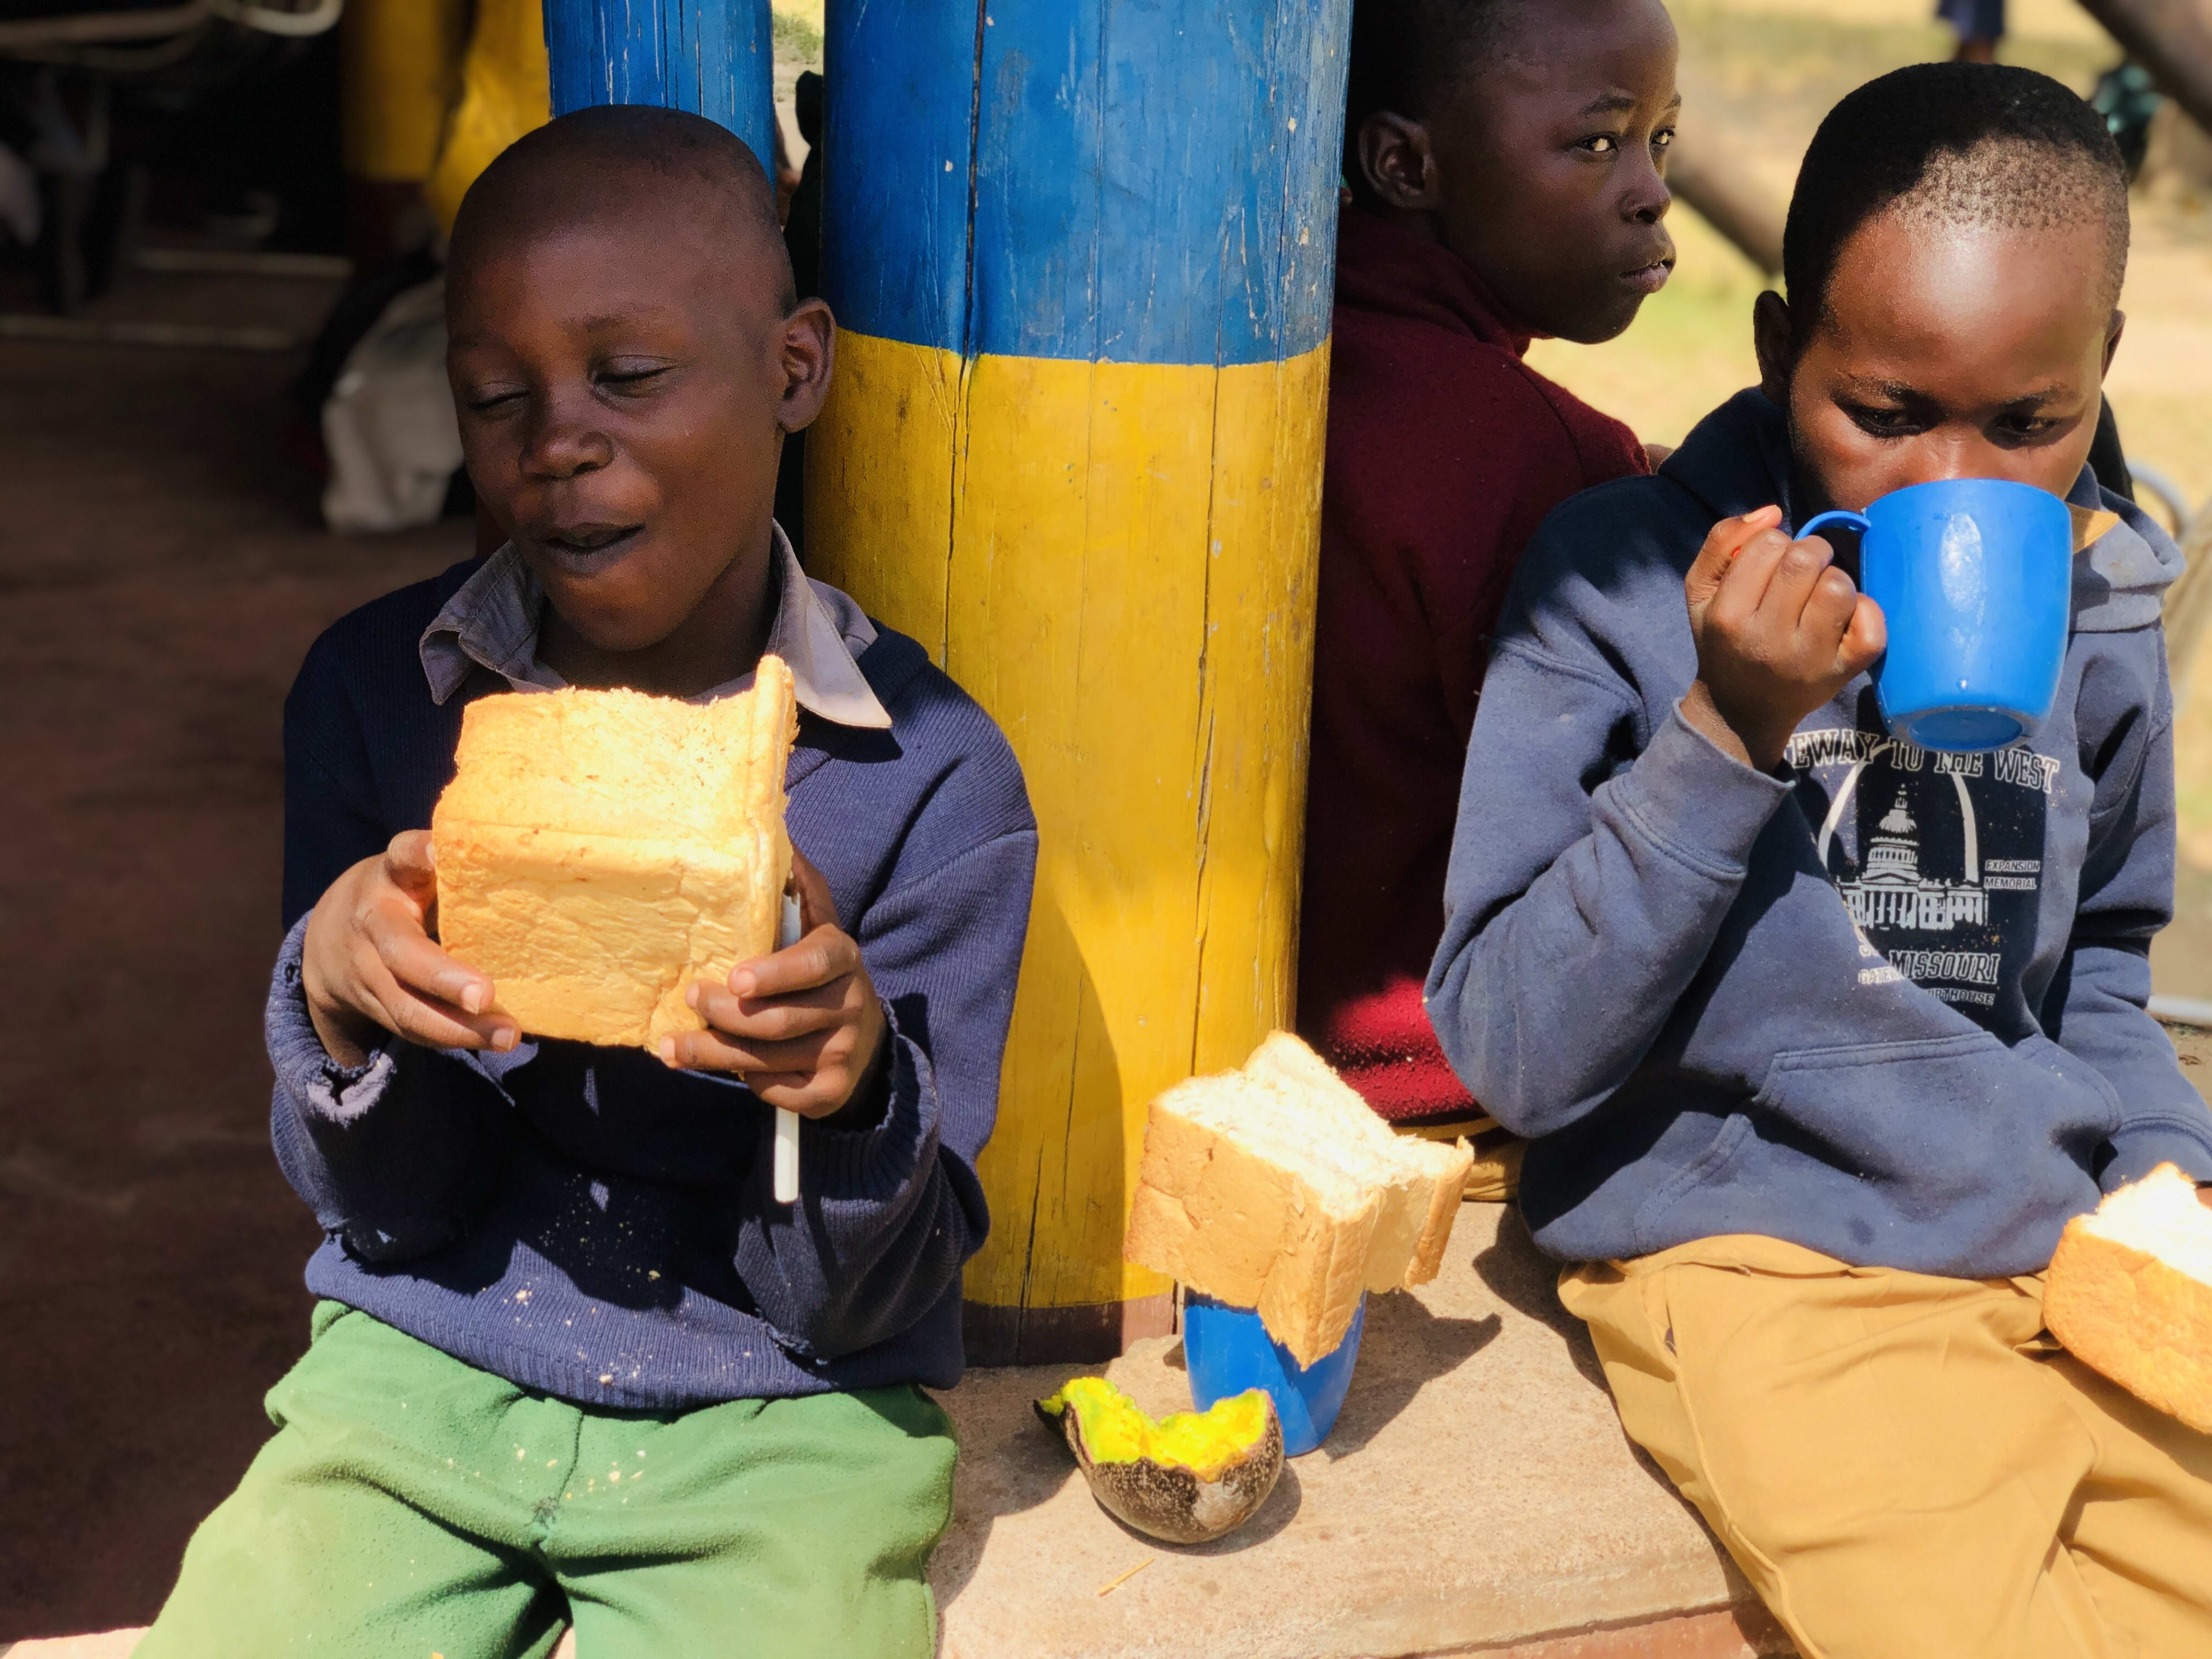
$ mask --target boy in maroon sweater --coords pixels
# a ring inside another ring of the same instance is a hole
[[[1677,108],[1675,33],[1659,0],[1362,0],[1355,15],[1345,139],[1351,200],[1341,216],[1323,505],[1298,1004],[1300,1030],[1388,1119],[1443,1121],[1476,1109],[1437,1046],[1420,992],[1443,924],[1443,894],[1462,771],[1492,629],[1522,550],[1547,512],[1579,489],[1649,467],[1633,434],[1535,373],[1522,359],[1534,336],[1596,343],[1620,335],[1674,264],[1663,165]]]

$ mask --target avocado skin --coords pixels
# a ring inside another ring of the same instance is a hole
[[[1071,1407],[1054,1415],[1038,1401],[1035,1406],[1042,1420],[1063,1434],[1099,1505],[1135,1530],[1161,1541],[1176,1544],[1202,1544],[1225,1535],[1255,1515],[1274,1489],[1285,1463],[1280,1424],[1270,1401],[1265,1434],[1249,1456],[1227,1468],[1218,1480],[1202,1482],[1192,1470],[1146,1458],[1111,1462],[1093,1461],[1084,1441],[1079,1413]]]

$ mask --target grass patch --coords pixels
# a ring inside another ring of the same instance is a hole
[[[796,60],[802,68],[821,69],[823,46],[823,0],[775,0],[772,9],[773,44],[777,58]]]

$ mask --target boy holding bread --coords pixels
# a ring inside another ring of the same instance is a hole
[[[1529,1144],[1520,1200],[1538,1244],[1566,1261],[1561,1297],[1589,1327],[1625,1426],[1702,1512],[1807,1659],[2212,1653],[2212,1443],[2200,1410],[2160,1411],[2112,1381],[2124,1356],[2064,1351],[2045,1329],[2045,1271],[2069,1221],[2137,1182],[2180,1189],[2179,1226],[2201,1262],[2212,1218],[2182,1183],[2212,1182],[2212,1118],[2148,1012],[2149,939],[2171,915],[2175,804],[2160,598],[2182,562],[2161,531],[2087,471],[2129,236],[2124,168],[2098,116],[2061,85],[2019,68],[1943,64],[1899,70],[1853,92],[1824,121],[1801,171],[1784,240],[1787,296],[1761,295],[1754,325],[1763,382],[1709,416],[1653,477],[1607,484],[1559,508],[1536,536],[1508,604],[1474,727],[1429,1006],[1444,1048],[1479,1098]],[[1936,753],[1890,735],[1869,681],[1891,624],[1821,540],[1790,528],[1919,483],[2003,477],[2062,496],[2077,510],[2069,635],[2055,707],[2028,740],[1990,753]],[[2190,1364],[2189,1336],[2144,1305],[2110,1307],[2100,1330]]]
[[[696,116],[621,106],[572,113],[523,139],[483,174],[459,210],[448,274],[449,367],[473,482],[510,541],[498,552],[356,611],[316,642],[287,706],[286,938],[267,1008],[278,1158],[322,1224],[312,1347],[269,1397],[278,1432],[198,1535],[143,1655],[543,1656],[572,1623],[584,1654],[928,1655],[936,1629],[924,1568],[948,1516],[954,1448],[947,1417],[922,1391],[960,1376],[960,1272],[988,1225],[973,1164],[991,1129],[1034,866],[1035,828],[1013,756],[988,718],[908,641],[803,574],[770,514],[781,443],[820,409],[831,370],[833,322],[819,300],[797,303],[766,177],[740,142]],[[620,1048],[540,1036],[634,996],[624,952],[679,913],[710,939],[729,932],[724,890],[773,903],[787,857],[800,905],[797,941],[678,981]],[[456,912],[466,885],[478,936],[548,957],[526,1030],[489,975],[440,945],[441,863],[536,838],[627,865],[629,887],[446,872]],[[726,857],[655,867],[729,778],[763,807]],[[475,817],[510,820],[433,844],[428,830],[461,746]],[[623,827],[562,839],[514,803],[556,794]],[[770,1173],[781,1111],[799,1121],[798,1200],[778,1202]],[[599,759],[548,786],[517,732]],[[558,976],[594,927],[586,983]]]

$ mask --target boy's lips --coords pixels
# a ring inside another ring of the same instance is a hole
[[[544,527],[535,538],[539,547],[560,562],[579,570],[599,567],[622,555],[643,531],[642,525],[597,522],[578,522]]]
[[[1621,280],[1629,287],[1647,295],[1657,293],[1668,279],[1674,263],[1671,258],[1662,257],[1640,267],[1622,273]]]

